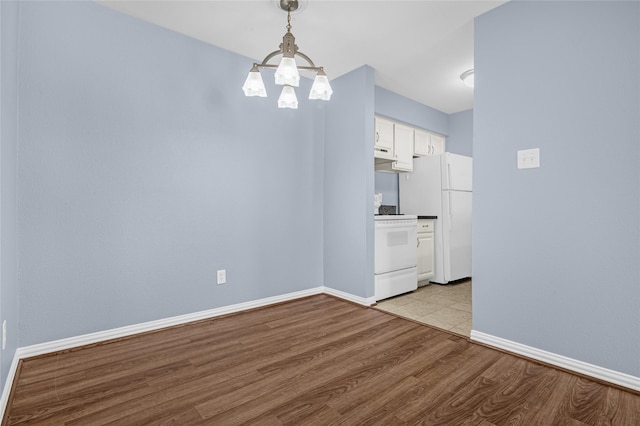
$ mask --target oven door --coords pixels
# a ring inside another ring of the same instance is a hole
[[[375,222],[375,274],[379,274],[408,268],[416,266],[417,262],[417,220],[391,220],[379,220]]]

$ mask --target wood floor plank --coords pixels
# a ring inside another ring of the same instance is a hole
[[[605,425],[614,424],[614,421],[637,421],[640,425],[640,410],[636,411],[636,416],[629,416],[626,408],[622,410],[624,420],[620,419],[619,408],[622,402],[620,390],[603,386],[586,378],[576,377],[573,385],[563,401],[563,417],[568,417],[584,424]],[[629,403],[625,401],[624,406],[627,407]],[[637,407],[637,403],[631,403],[631,405]]]
[[[314,414],[318,410],[322,409],[328,403],[335,398],[340,398],[353,389],[364,387],[373,379],[374,380],[387,369],[407,359],[417,346],[421,344],[421,336],[426,333],[419,327],[412,327],[393,338],[390,342],[379,342],[380,346],[387,345],[383,352],[385,356],[375,357],[370,357],[357,364],[351,363],[345,373],[328,383],[307,390],[299,395],[299,402],[289,402],[286,406],[274,408],[275,415],[286,423],[298,424]],[[404,344],[398,344],[399,339],[418,343]]]
[[[640,424],[640,398],[636,395],[624,391],[619,389],[610,389],[618,393],[619,402],[617,405],[610,424],[635,424],[633,423]]]
[[[417,387],[420,382],[413,373],[420,370],[424,364],[424,359],[434,359],[455,348],[455,343],[433,330],[435,334],[431,335],[425,335],[426,339],[408,356],[406,361],[397,364],[375,376],[369,378],[369,382],[363,382],[359,389],[354,392],[348,392],[342,398],[331,401],[329,404],[348,418],[349,417],[358,418],[366,413],[371,413],[377,409],[386,410],[386,405],[401,404],[405,393],[411,389],[404,389],[402,382],[406,384],[407,379]],[[381,384],[394,391],[379,393]]]
[[[554,379],[553,370],[533,363],[518,359],[508,371],[503,375],[494,379],[492,385],[482,394],[478,393],[468,400],[483,398],[475,411],[478,417],[495,424],[527,424],[525,420],[533,404],[539,405],[545,402],[548,394],[543,391]]]
[[[351,344],[347,347],[337,347],[329,353],[329,357],[310,355],[306,352],[302,357],[308,361],[301,364],[299,357],[294,356],[291,363],[286,362],[289,357],[285,356],[285,362],[276,363],[279,369],[275,370],[273,365],[259,371],[268,376],[265,380],[265,389],[256,388],[251,391],[251,401],[243,401],[252,406],[252,411],[258,415],[270,415],[279,416],[274,407],[275,401],[271,401],[269,394],[276,394],[280,396],[292,394],[299,395],[309,390],[322,386],[335,380],[357,366],[362,365],[370,356],[366,346],[353,344],[359,340],[368,343],[375,341],[379,342],[378,348],[382,350],[392,348],[394,344],[392,340],[393,336],[401,332],[399,328],[407,325],[405,320],[386,316],[392,319],[386,323],[372,328],[365,334],[352,335]],[[240,417],[250,420],[247,413],[238,402],[238,397],[234,395],[228,395],[230,402],[212,400],[197,407],[203,417],[214,421],[222,416],[231,415],[235,418]],[[325,352],[325,347],[318,347],[316,352]],[[289,404],[289,398],[285,397],[280,400]],[[221,412],[219,407],[224,407],[226,411]],[[375,331],[375,338],[370,334]]]
[[[373,309],[368,309],[323,294],[265,308],[196,322],[22,361],[2,425],[63,425],[228,425],[253,424],[268,425],[381,425],[424,424],[497,426],[502,425],[640,425],[640,396],[469,342],[468,340]]]
[[[420,379],[424,391],[416,394],[399,408],[396,414],[397,417],[409,423],[415,422],[428,416],[443,405],[451,398],[475,380],[479,375],[496,361],[496,355],[493,351],[487,352],[478,347],[467,342],[460,342],[456,349],[444,355],[433,363],[426,363],[425,367],[415,375]]]

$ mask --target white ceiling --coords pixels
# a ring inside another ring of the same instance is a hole
[[[366,64],[375,69],[375,81],[377,85],[446,113],[453,113],[473,108],[473,89],[464,86],[459,78],[461,73],[473,67],[473,18],[506,2],[504,1],[437,1],[417,0],[409,1],[389,0],[385,1],[369,0],[340,1],[334,0],[299,0],[300,8],[292,14],[292,31],[300,51],[308,55],[318,66],[323,66],[330,80],[336,78]],[[286,13],[279,6],[279,0],[216,0],[202,1],[108,0],[98,2],[109,7],[144,20],[254,59],[259,63],[269,53],[277,49],[286,31]]]

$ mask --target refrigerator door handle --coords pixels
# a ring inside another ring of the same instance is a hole
[[[451,174],[451,167],[450,163],[447,162],[447,189],[452,189]]]
[[[448,203],[449,209],[449,231],[451,231],[452,227],[453,216],[452,209],[452,203],[451,198],[452,200],[452,195],[449,191]]]

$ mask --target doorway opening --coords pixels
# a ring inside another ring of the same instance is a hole
[[[472,324],[472,300],[471,293],[472,279],[465,279],[444,285],[434,284],[428,284],[420,287],[414,291],[379,301],[375,307],[380,310],[458,334],[469,338]]]

